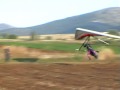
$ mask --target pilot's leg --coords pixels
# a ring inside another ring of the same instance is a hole
[[[91,60],[91,56],[89,51],[88,50],[87,55],[88,59]]]

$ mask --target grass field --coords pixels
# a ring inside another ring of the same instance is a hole
[[[20,46],[24,46],[25,47],[38,49],[45,50],[53,50],[51,51],[55,50],[60,51],[72,52],[76,49],[75,48],[79,47],[79,44],[74,43],[70,43],[58,42],[0,42],[0,45],[7,45]]]
[[[82,49],[80,52],[75,50],[75,49],[80,47],[82,43],[78,42],[71,42],[55,41],[38,41],[40,42],[34,41],[23,41],[25,42],[18,41],[10,42],[12,41],[7,42],[3,41],[0,43],[1,46],[12,46],[10,47],[11,51],[11,55],[13,60],[11,61],[16,62],[38,62],[42,63],[65,62],[82,62],[86,60],[86,59],[88,60],[87,56],[86,55],[86,50],[87,49],[83,48]],[[94,43],[93,45],[92,43],[92,47],[96,50],[100,51],[99,55],[99,59],[101,60],[110,59],[114,59],[117,55],[117,59],[120,54],[120,42],[114,42],[108,46],[105,45],[98,42]],[[0,58],[3,59],[4,59],[4,50],[3,52],[1,47],[0,54],[1,54]],[[45,59],[47,60],[42,60]]]
[[[33,48],[43,50],[52,51],[56,51],[71,52],[75,52],[75,49],[80,47],[81,44],[78,42],[79,43],[65,42],[61,42],[53,41],[47,42],[43,41],[39,42],[32,42],[26,41],[28,42],[0,42],[0,45],[8,45],[12,46],[10,45],[15,46],[23,46],[29,48]],[[91,46],[96,50],[100,50],[104,48],[109,48],[113,50],[116,54],[120,54],[120,42],[111,42],[111,44],[106,46],[107,45],[103,44],[96,42],[98,43],[95,43]],[[86,49],[83,48],[82,50],[84,51]],[[81,52],[82,54],[82,51]]]

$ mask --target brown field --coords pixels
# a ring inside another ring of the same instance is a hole
[[[101,63],[88,63],[90,64],[84,63],[80,64],[60,63],[45,64],[31,63],[6,63],[0,64],[0,90],[120,90],[120,63],[118,60],[118,62],[99,64]]]

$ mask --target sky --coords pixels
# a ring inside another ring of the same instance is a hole
[[[112,7],[120,7],[120,0],[0,0],[0,23],[4,23],[17,27],[26,27],[38,25],[42,24],[56,20],[63,19],[69,17],[83,14],[99,10]]]

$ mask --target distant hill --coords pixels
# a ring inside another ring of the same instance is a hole
[[[120,32],[120,7],[112,7],[114,8],[109,8],[93,12],[80,15],[75,16],[62,19],[54,21],[40,25],[35,26],[31,27],[21,28],[13,28],[0,31],[0,33],[10,33],[20,35],[29,35],[31,31],[32,32],[36,32],[38,34],[66,34],[75,33],[75,29],[79,27],[82,28],[90,29],[98,31],[102,31],[115,30],[119,30]]]
[[[12,26],[4,23],[0,23],[0,30],[6,29],[15,28]]]

